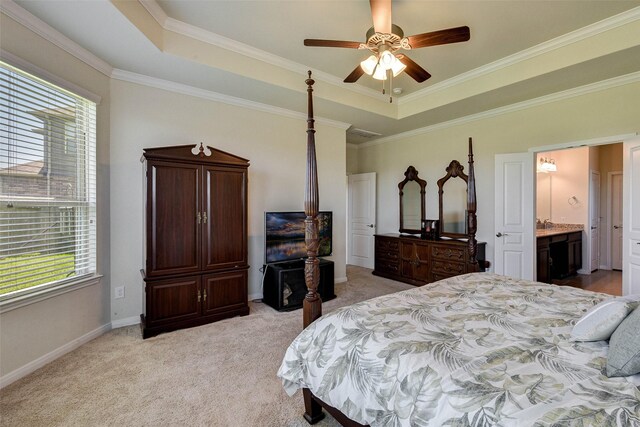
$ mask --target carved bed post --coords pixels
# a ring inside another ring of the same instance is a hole
[[[314,81],[311,77],[311,71],[308,71],[308,78],[305,82],[308,88],[307,149],[306,178],[304,208],[305,212],[305,240],[308,256],[305,262],[305,281],[308,291],[303,302],[303,324],[305,328],[322,315],[322,301],[317,290],[319,282],[319,261],[317,257],[319,245],[319,229],[317,216],[319,208],[319,198],[316,155],[315,150],[315,137],[312,94]],[[305,408],[304,418],[311,424],[315,424],[325,417],[321,405],[315,400],[309,389],[305,388],[303,393]]]
[[[474,265],[475,272],[479,270],[478,262],[476,258],[477,250],[477,241],[475,237],[477,229],[477,219],[476,212],[477,208],[476,193],[475,178],[473,154],[472,143],[472,138],[469,136],[469,152],[468,156],[469,160],[469,167],[467,191],[467,216],[468,238],[468,243],[470,259],[471,264]]]
[[[316,154],[315,149],[315,137],[312,94],[314,81],[311,77],[311,71],[308,71],[309,78],[305,82],[308,86],[307,150],[306,181],[304,206],[306,218],[305,223],[305,240],[308,256],[305,262],[305,280],[308,291],[303,302],[303,324],[305,328],[322,314],[322,302],[317,290],[319,282],[319,261],[317,257],[319,244],[319,229],[317,217],[319,208],[319,203]]]

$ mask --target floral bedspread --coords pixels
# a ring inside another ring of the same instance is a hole
[[[489,273],[474,273],[448,279],[421,287],[369,300],[336,310],[320,318],[302,332],[289,347],[278,373],[288,394],[292,395],[298,389],[307,387],[319,398],[357,422],[379,426],[640,426],[640,389],[624,378],[607,378],[604,374],[608,342],[579,343],[570,341],[571,328],[584,312],[608,296],[578,289],[514,279]]]

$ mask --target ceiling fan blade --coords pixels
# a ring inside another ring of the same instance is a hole
[[[357,81],[364,73],[364,71],[359,64],[344,80],[345,83],[353,83]]]
[[[470,38],[470,32],[469,27],[464,26],[449,29],[436,31],[410,36],[407,38],[412,49],[431,46],[453,43],[468,41]]]
[[[358,49],[361,43],[352,41],[329,40],[315,39],[304,39],[304,46],[321,47],[328,47],[349,48]]]
[[[406,67],[404,71],[406,73],[416,81],[420,83],[430,78],[431,76],[428,72],[415,62],[409,58],[405,55],[398,55],[397,57]]]
[[[373,24],[375,32],[384,33],[391,33],[392,20],[391,11],[391,0],[370,0],[370,5],[372,16]]]

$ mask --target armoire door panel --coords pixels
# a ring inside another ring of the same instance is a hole
[[[203,292],[206,292],[206,297],[203,301],[203,315],[213,314],[224,311],[239,309],[247,306],[247,270],[240,270],[228,272],[211,274],[203,276]]]
[[[207,220],[203,227],[203,269],[207,270],[229,268],[242,267],[247,264],[246,220],[247,211],[246,200],[246,169],[204,166],[204,201]]]
[[[200,226],[197,221],[200,210],[199,196],[200,192],[200,178],[201,168],[196,165],[167,163],[161,162],[150,162],[148,171],[150,175],[147,189],[149,210],[152,214],[147,225],[148,250],[147,255],[147,276],[154,276],[195,272],[199,270]]]
[[[147,318],[150,326],[154,326],[159,324],[176,322],[189,320],[199,317],[201,304],[198,297],[200,290],[200,276],[190,276],[188,277],[148,282],[146,286],[147,300]]]

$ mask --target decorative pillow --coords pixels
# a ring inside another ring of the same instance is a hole
[[[607,377],[628,376],[640,373],[640,332],[640,308],[636,308],[617,328],[611,337],[607,362],[606,373]]]
[[[609,339],[611,335],[632,310],[636,308],[640,302],[640,296],[634,295],[623,297],[609,299],[601,302],[590,309],[578,320],[571,332],[571,336],[574,341],[597,341]]]

